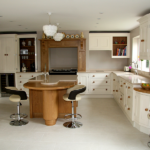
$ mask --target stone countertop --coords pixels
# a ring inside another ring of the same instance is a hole
[[[15,72],[18,73],[43,73],[39,71],[40,72]]]
[[[46,79],[44,75],[40,75],[38,76],[33,78],[28,81],[31,82],[41,82],[41,84],[46,85],[56,85],[60,82],[67,82],[65,81],[70,82],[76,82],[77,80],[77,75],[46,75]]]

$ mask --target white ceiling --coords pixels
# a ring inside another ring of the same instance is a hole
[[[150,12],[150,0],[0,0],[0,16],[4,16],[0,18],[0,31],[38,31],[42,30],[42,26],[48,23],[48,17],[47,12],[52,12],[51,21],[53,24],[60,23],[60,30],[96,30],[105,31],[103,30],[112,31],[129,31],[138,26],[137,20],[142,16]],[[100,14],[101,11],[104,14]],[[97,19],[100,18],[100,20]]]

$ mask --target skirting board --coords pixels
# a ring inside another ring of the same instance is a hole
[[[106,94],[108,95],[104,94],[82,94],[82,98],[113,98],[113,95],[111,94]]]

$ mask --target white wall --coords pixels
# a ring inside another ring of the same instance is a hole
[[[111,58],[111,52],[109,51],[89,51],[89,31],[71,30],[62,30],[57,32],[64,32],[66,34],[81,34],[81,32],[83,32],[86,39],[86,70],[91,70],[95,69],[100,70],[123,70],[123,67],[130,64],[129,63],[128,59],[119,59]],[[41,67],[40,60],[41,56],[40,55],[40,42],[38,39],[37,43],[38,59],[38,69],[39,71]],[[39,40],[40,38],[41,40],[43,31],[37,31],[37,36]]]

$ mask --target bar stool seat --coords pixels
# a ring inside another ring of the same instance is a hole
[[[10,114],[10,118],[15,119],[9,123],[11,124],[9,125],[16,126],[20,126],[28,124],[28,121],[23,119],[28,117],[29,116],[23,113],[20,113],[20,106],[22,105],[21,102],[23,100],[27,100],[27,96],[25,91],[20,91],[15,87],[5,87],[7,93],[12,94],[9,98],[10,101],[12,102],[16,102],[17,104],[17,113],[15,113],[11,115]]]
[[[74,101],[78,101],[81,100],[81,96],[80,93],[82,93],[86,90],[86,86],[82,85],[75,85],[74,87],[67,89],[67,93],[63,95],[63,99],[66,101],[71,101],[72,105],[72,114],[69,114],[65,115],[65,118],[68,119],[69,118],[68,117],[72,117],[70,118],[69,119],[69,120],[71,119],[71,121],[67,122],[66,122],[62,125],[67,128],[75,129],[76,128],[80,128],[82,125],[83,124],[75,120],[82,118],[83,117],[79,114],[75,114],[74,111]]]

